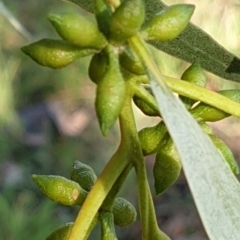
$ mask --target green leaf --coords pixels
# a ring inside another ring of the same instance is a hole
[[[106,0],[93,0],[94,12],[95,16],[97,20],[98,26],[101,32],[105,34],[105,36],[108,36],[109,32],[109,21],[110,17],[112,14],[112,9],[111,7]]]
[[[193,24],[190,23],[186,29],[182,33],[179,37],[169,42],[148,42],[153,45],[160,50],[165,52],[173,56],[181,59],[191,63],[196,62],[200,63],[201,67],[210,72],[223,78],[239,82],[240,80],[240,59],[216,42],[212,37],[202,30]],[[154,0],[145,0],[147,16],[146,21],[148,21],[152,16],[166,7],[166,6],[162,1]]]
[[[184,106],[177,97],[173,95],[166,85],[160,72],[148,53],[142,41],[138,38],[131,38],[130,43],[144,63],[149,76],[152,89],[157,101],[163,119],[175,144],[182,163],[185,174],[205,229],[208,235],[210,240],[235,240],[239,238],[240,232],[240,185],[221,155],[215,147],[209,138],[201,129],[197,123],[186,110]]]
[[[240,232],[240,185],[223,159],[219,154],[208,137],[204,134],[200,128],[177,98],[168,90],[162,87],[155,78],[151,78],[151,85],[157,100],[163,118],[175,143],[182,162],[184,171],[187,179],[197,207],[203,223],[210,239],[234,240],[238,239]]]
[[[193,24],[190,23],[180,36],[172,41],[168,42],[158,42],[154,41],[148,42],[158,49],[167,53],[173,56],[181,59],[191,63],[196,62],[200,63],[201,67],[210,72],[223,78],[238,82],[240,82],[240,59],[216,42],[212,37],[202,30]],[[154,14],[156,14],[167,6],[162,1],[156,0],[145,0],[146,12],[146,21],[150,20]],[[86,0],[67,0],[67,1],[75,3],[84,9],[88,11],[93,12],[93,8],[92,1]]]
[[[239,213],[240,209],[240,185],[230,170],[209,139],[202,131],[183,106],[178,99],[173,96],[170,92],[163,89],[159,83],[152,77],[151,84],[154,93],[157,99],[162,116],[168,128],[171,135],[174,140],[183,165],[183,168],[200,215],[210,239],[220,239],[237,240],[240,233],[240,217]]]

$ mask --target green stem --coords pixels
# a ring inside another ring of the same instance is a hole
[[[197,100],[201,101],[217,108],[224,111],[225,112],[238,117],[240,118],[240,104],[236,102],[231,100],[228,98],[217,93],[204,88],[199,87],[193,84],[189,83],[185,81],[178,81],[178,79],[175,79],[167,76],[163,76],[167,84],[171,89],[173,91],[181,95]]]
[[[169,240],[169,237],[158,228],[154,207],[149,186],[146,172],[145,163],[140,144],[139,140],[137,139],[135,143],[137,147],[135,149],[134,160],[134,166],[136,171],[137,177],[138,186],[139,200],[140,212],[142,228],[142,239],[145,240],[153,239],[156,240]]]
[[[114,223],[114,217],[112,212],[104,211],[99,213],[99,217],[101,225],[101,240],[117,240],[117,237],[115,232]]]
[[[165,81],[168,87],[174,92],[186,97],[200,101],[215,107],[225,112],[240,118],[240,104],[216,92],[198,86],[182,80],[163,75],[162,77]],[[146,98],[148,96],[144,96],[142,91],[139,89],[137,89],[137,87],[140,88],[140,87],[136,85],[136,92],[136,94],[140,97]],[[147,101],[152,108],[156,108],[157,107],[156,100],[155,102],[151,99]]]
[[[135,136],[133,141],[135,146],[134,153],[133,158],[134,156],[134,163],[133,161],[134,166],[137,176],[138,187],[139,199],[139,204],[141,220],[142,230],[142,234],[143,240],[147,240],[151,239],[158,240],[169,240],[169,237],[158,228],[154,207],[149,187],[148,182],[145,165],[145,162],[142,151],[138,136],[137,130],[135,127]],[[134,94],[136,89],[135,88],[136,85],[130,81],[127,81],[127,85],[129,90]]]
[[[143,239],[169,240],[169,237],[159,230],[157,223],[152,200],[150,193],[150,190],[148,185],[145,167],[145,163],[141,152],[139,152],[139,159],[135,163],[135,167],[138,178],[139,197],[141,206],[140,205],[141,220],[143,216],[144,217],[148,217],[148,221],[144,220],[143,224],[147,224],[144,226]],[[146,68],[146,69],[150,75],[153,74],[159,76],[162,80],[162,76],[154,62],[151,58],[145,46],[140,37],[136,36],[129,39],[129,43],[132,48],[137,54]],[[167,87],[164,82],[160,82],[163,90],[168,91]]]
[[[147,102],[150,107],[156,111],[159,112],[159,109],[157,104],[156,101],[155,97],[148,92],[144,87],[139,85],[139,84],[134,82],[130,80],[129,83],[130,87],[131,85],[132,90],[134,93],[134,95],[140,98],[146,102]]]
[[[164,75],[163,77],[166,83],[170,89],[174,92],[189,98],[197,100],[205,103],[215,107],[225,112],[240,118],[240,104],[218,93],[198,86],[179,79],[172,78]],[[150,94],[143,88],[133,81],[129,80],[134,90],[135,95],[147,102],[153,109],[158,109],[158,107],[155,98]]]
[[[85,237],[94,217],[98,211],[102,204],[115,182],[123,171],[131,162],[134,149],[133,143],[133,139],[135,139],[136,132],[135,129],[135,124],[132,110],[131,105],[131,96],[128,94],[126,97],[124,106],[120,115],[119,118],[121,134],[121,142],[119,147],[115,154],[112,157],[92,188],[87,197],[76,219],[71,233],[68,240],[83,240]]]
[[[116,197],[116,196],[120,190],[127,177],[129,173],[132,168],[132,164],[130,163],[124,170],[121,174],[117,180],[114,184],[112,188],[104,201],[101,207],[101,210],[106,211],[107,211],[111,212],[112,210],[113,204]]]
[[[215,107],[225,112],[240,118],[240,104],[216,92],[198,86],[185,81],[167,76],[161,74],[161,79],[164,79],[168,87],[174,92],[186,97],[200,101]],[[141,88],[136,83],[149,84],[148,76],[144,76],[138,76],[128,80],[133,83],[136,82],[135,87],[136,94],[144,99],[149,97],[144,94],[142,90],[136,88]],[[154,110],[157,106],[155,102],[151,98],[148,102]],[[134,37],[130,41],[129,40],[130,44],[138,44],[138,37]],[[156,68],[157,66],[153,67],[150,62],[154,62],[149,56],[148,66],[151,66],[152,70],[156,72]],[[133,45],[132,46],[134,49]]]
[[[99,219],[99,213],[97,213],[93,219],[92,222],[89,227],[87,232],[86,233],[84,240],[87,240],[89,236],[97,224]]]

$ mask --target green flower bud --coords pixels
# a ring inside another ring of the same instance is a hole
[[[114,219],[113,214],[112,212],[108,212],[104,211],[99,213],[99,217],[101,224],[101,240],[117,240],[117,237],[116,237],[113,219]]]
[[[156,101],[153,95],[152,90],[149,86],[142,86],[138,85],[137,88],[137,89],[133,98],[133,100],[135,104],[145,115],[150,116],[161,116],[159,110],[157,106]],[[145,75],[140,75],[142,76],[137,76],[132,78],[129,79],[137,82],[136,83],[139,81],[140,85],[142,81],[146,81]]]
[[[73,13],[52,14],[52,13],[48,15],[48,18],[60,36],[65,40],[71,43],[80,47],[87,48],[91,48],[102,49],[107,45],[107,41],[103,34],[98,30],[97,24],[85,15]]]
[[[76,205],[82,205],[87,195],[87,192],[82,189],[79,184],[75,182],[60,176],[46,175],[37,175],[33,174],[32,177],[33,181],[37,184],[41,191],[50,199],[61,204],[69,206]]]
[[[137,214],[136,211],[135,207],[129,202],[125,199],[119,197],[114,200],[113,209],[112,211],[114,216],[114,223],[119,226],[122,227],[128,226],[129,225],[133,223],[136,219]]]
[[[209,136],[216,147],[222,155],[223,157],[226,161],[229,166],[234,174],[239,174],[239,167],[231,151],[227,145],[220,139],[217,136],[213,135],[209,135]]]
[[[135,104],[145,115],[150,116],[160,116],[159,110],[158,112],[157,110],[152,108],[149,104],[142,99],[136,96],[135,97],[134,95],[133,100]]]
[[[107,50],[108,56],[108,65],[105,73],[103,77],[99,82],[97,86],[97,92],[96,96],[95,105],[96,110],[98,119],[102,133],[105,137],[107,135],[110,129],[118,117],[122,109],[125,98],[126,91],[125,86],[125,82],[120,71],[119,63],[118,58],[118,54],[114,52],[114,49],[109,45]]]
[[[74,61],[75,59],[87,56],[97,52],[93,49],[82,49],[68,43],[64,41],[58,40],[47,39],[43,39],[39,41],[38,41],[26,46],[22,47],[21,49],[24,53],[28,55],[35,61],[39,64],[47,67],[54,68],[62,68],[68,65]]]
[[[113,11],[111,6],[108,1],[104,0],[95,0],[93,1],[94,5],[94,14],[97,20],[98,26],[101,32],[104,33],[105,36],[108,36],[109,34],[109,20],[111,16]]]
[[[72,222],[68,222],[70,223],[67,223],[62,226],[61,226],[58,228],[47,237],[46,240],[68,240],[68,238],[70,234],[74,223]]]
[[[145,129],[140,130],[138,134],[143,154],[145,156],[155,153],[156,153],[164,142],[166,138],[167,134],[167,129],[163,121],[162,121],[156,125],[156,126],[144,128]]]
[[[206,121],[213,122],[218,121],[230,116],[230,114],[223,111],[219,109],[202,102],[195,107],[189,111],[192,115],[197,121]],[[231,90],[224,90],[217,92],[222,95],[236,102],[240,103],[240,90],[236,90],[235,89]]]
[[[183,80],[194,84],[201,87],[205,87],[207,82],[206,75],[205,75],[203,70],[198,62],[194,62],[196,63],[191,64],[184,72],[181,78]]]
[[[97,178],[97,177],[93,169],[89,166],[79,161],[74,161],[73,168],[71,172],[71,180],[72,180],[78,183],[84,190],[89,191],[90,191],[95,182]]]
[[[186,69],[181,78],[183,80],[191,83],[204,88],[206,86],[207,80],[206,76],[204,73],[204,72],[199,63],[195,62],[187,69]],[[197,101],[184,96],[180,96],[180,98],[185,105],[187,109],[191,108],[192,106],[192,105]]]
[[[139,59],[135,53],[128,47],[129,48],[125,48],[125,50],[119,55],[119,59],[121,66],[122,66],[127,70],[132,73],[139,75],[143,75],[146,74],[146,71],[144,67]]]
[[[111,16],[109,23],[110,36],[109,37],[110,41],[114,44],[121,44],[123,43],[129,38],[136,34],[144,21],[145,17],[145,8],[143,0],[124,0]]]
[[[174,39],[179,36],[186,27],[187,26],[194,11],[195,7],[194,5],[186,4],[177,4],[169,7],[163,10],[153,17],[144,27],[141,32],[144,39],[147,40],[160,41],[164,42],[165,41],[170,41]]]
[[[154,184],[155,190],[157,195],[162,193],[163,192],[173,184],[178,178],[180,174],[181,168],[181,162],[180,162],[178,154],[173,143],[172,139],[169,138],[167,142],[165,143],[157,154],[153,170],[155,183]]]
[[[99,82],[103,77],[107,68],[108,62],[108,58],[105,52],[103,51],[97,54],[93,55],[92,59],[91,59],[88,71],[89,76],[92,81],[96,84],[100,83]]]

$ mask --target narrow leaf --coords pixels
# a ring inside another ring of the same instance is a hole
[[[208,137],[204,134],[200,128],[177,98],[171,93],[161,86],[155,78],[151,77],[151,85],[159,106],[163,118],[175,143],[182,162],[184,171],[204,226],[208,234],[210,239],[215,240],[237,240],[240,234],[240,186],[237,180],[234,176],[231,171],[217,151]]]
[[[130,42],[132,46],[141,58],[147,70],[153,92],[157,100],[161,114],[171,136],[174,141],[182,163],[184,171],[201,218],[210,239],[213,240],[235,240],[239,238],[240,232],[240,185],[228,166],[207,135],[203,133],[201,129],[191,116],[177,97],[173,95],[166,85],[161,74],[144,47],[143,42],[133,38]]]
[[[240,59],[216,42],[212,37],[202,30],[193,24],[190,23],[180,36],[172,41],[168,42],[148,42],[153,45],[160,50],[165,52],[173,56],[181,59],[191,63],[196,62],[200,63],[201,67],[210,72],[223,78],[239,82],[240,80]],[[154,0],[146,0],[146,21],[148,21],[152,16],[166,7],[166,6],[162,1]]]

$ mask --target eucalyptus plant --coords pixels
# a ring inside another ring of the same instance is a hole
[[[240,91],[233,89],[216,92],[205,89],[207,81],[204,70],[209,71],[223,78],[240,82],[240,60],[217,43],[203,31],[189,22],[196,6],[189,4],[179,4],[168,6],[157,0],[68,0],[92,14],[74,13],[50,13],[48,18],[61,38],[60,40],[44,39],[23,47],[22,51],[39,64],[51,68],[64,68],[78,58],[92,55],[88,70],[89,77],[96,85],[95,107],[101,131],[104,136],[108,135],[115,122],[119,120],[121,138],[118,149],[113,155],[100,175],[97,176],[92,168],[78,161],[74,162],[70,179],[59,176],[45,175],[32,175],[33,180],[47,197],[61,204],[72,206],[81,205],[79,213],[74,223],[67,223],[54,231],[46,239],[86,240],[97,222],[101,223],[101,240],[117,239],[114,224],[123,227],[135,221],[136,211],[133,205],[125,199],[116,197],[132,167],[136,171],[139,200],[139,209],[142,228],[142,239],[166,240],[170,238],[158,227],[145,167],[144,156],[156,154],[153,172],[155,192],[158,195],[165,191],[178,179],[181,169],[183,169],[204,226],[210,240],[237,240],[240,234],[240,186],[235,176],[239,173],[239,169],[231,151],[224,142],[215,136],[208,123],[220,120],[232,115],[240,117]],[[155,61],[153,52],[158,50],[166,52],[191,63],[178,80],[162,74]],[[133,102],[145,115],[159,117],[159,122],[154,126],[137,131],[132,106]],[[173,92],[177,93],[179,97],[174,96]]]

